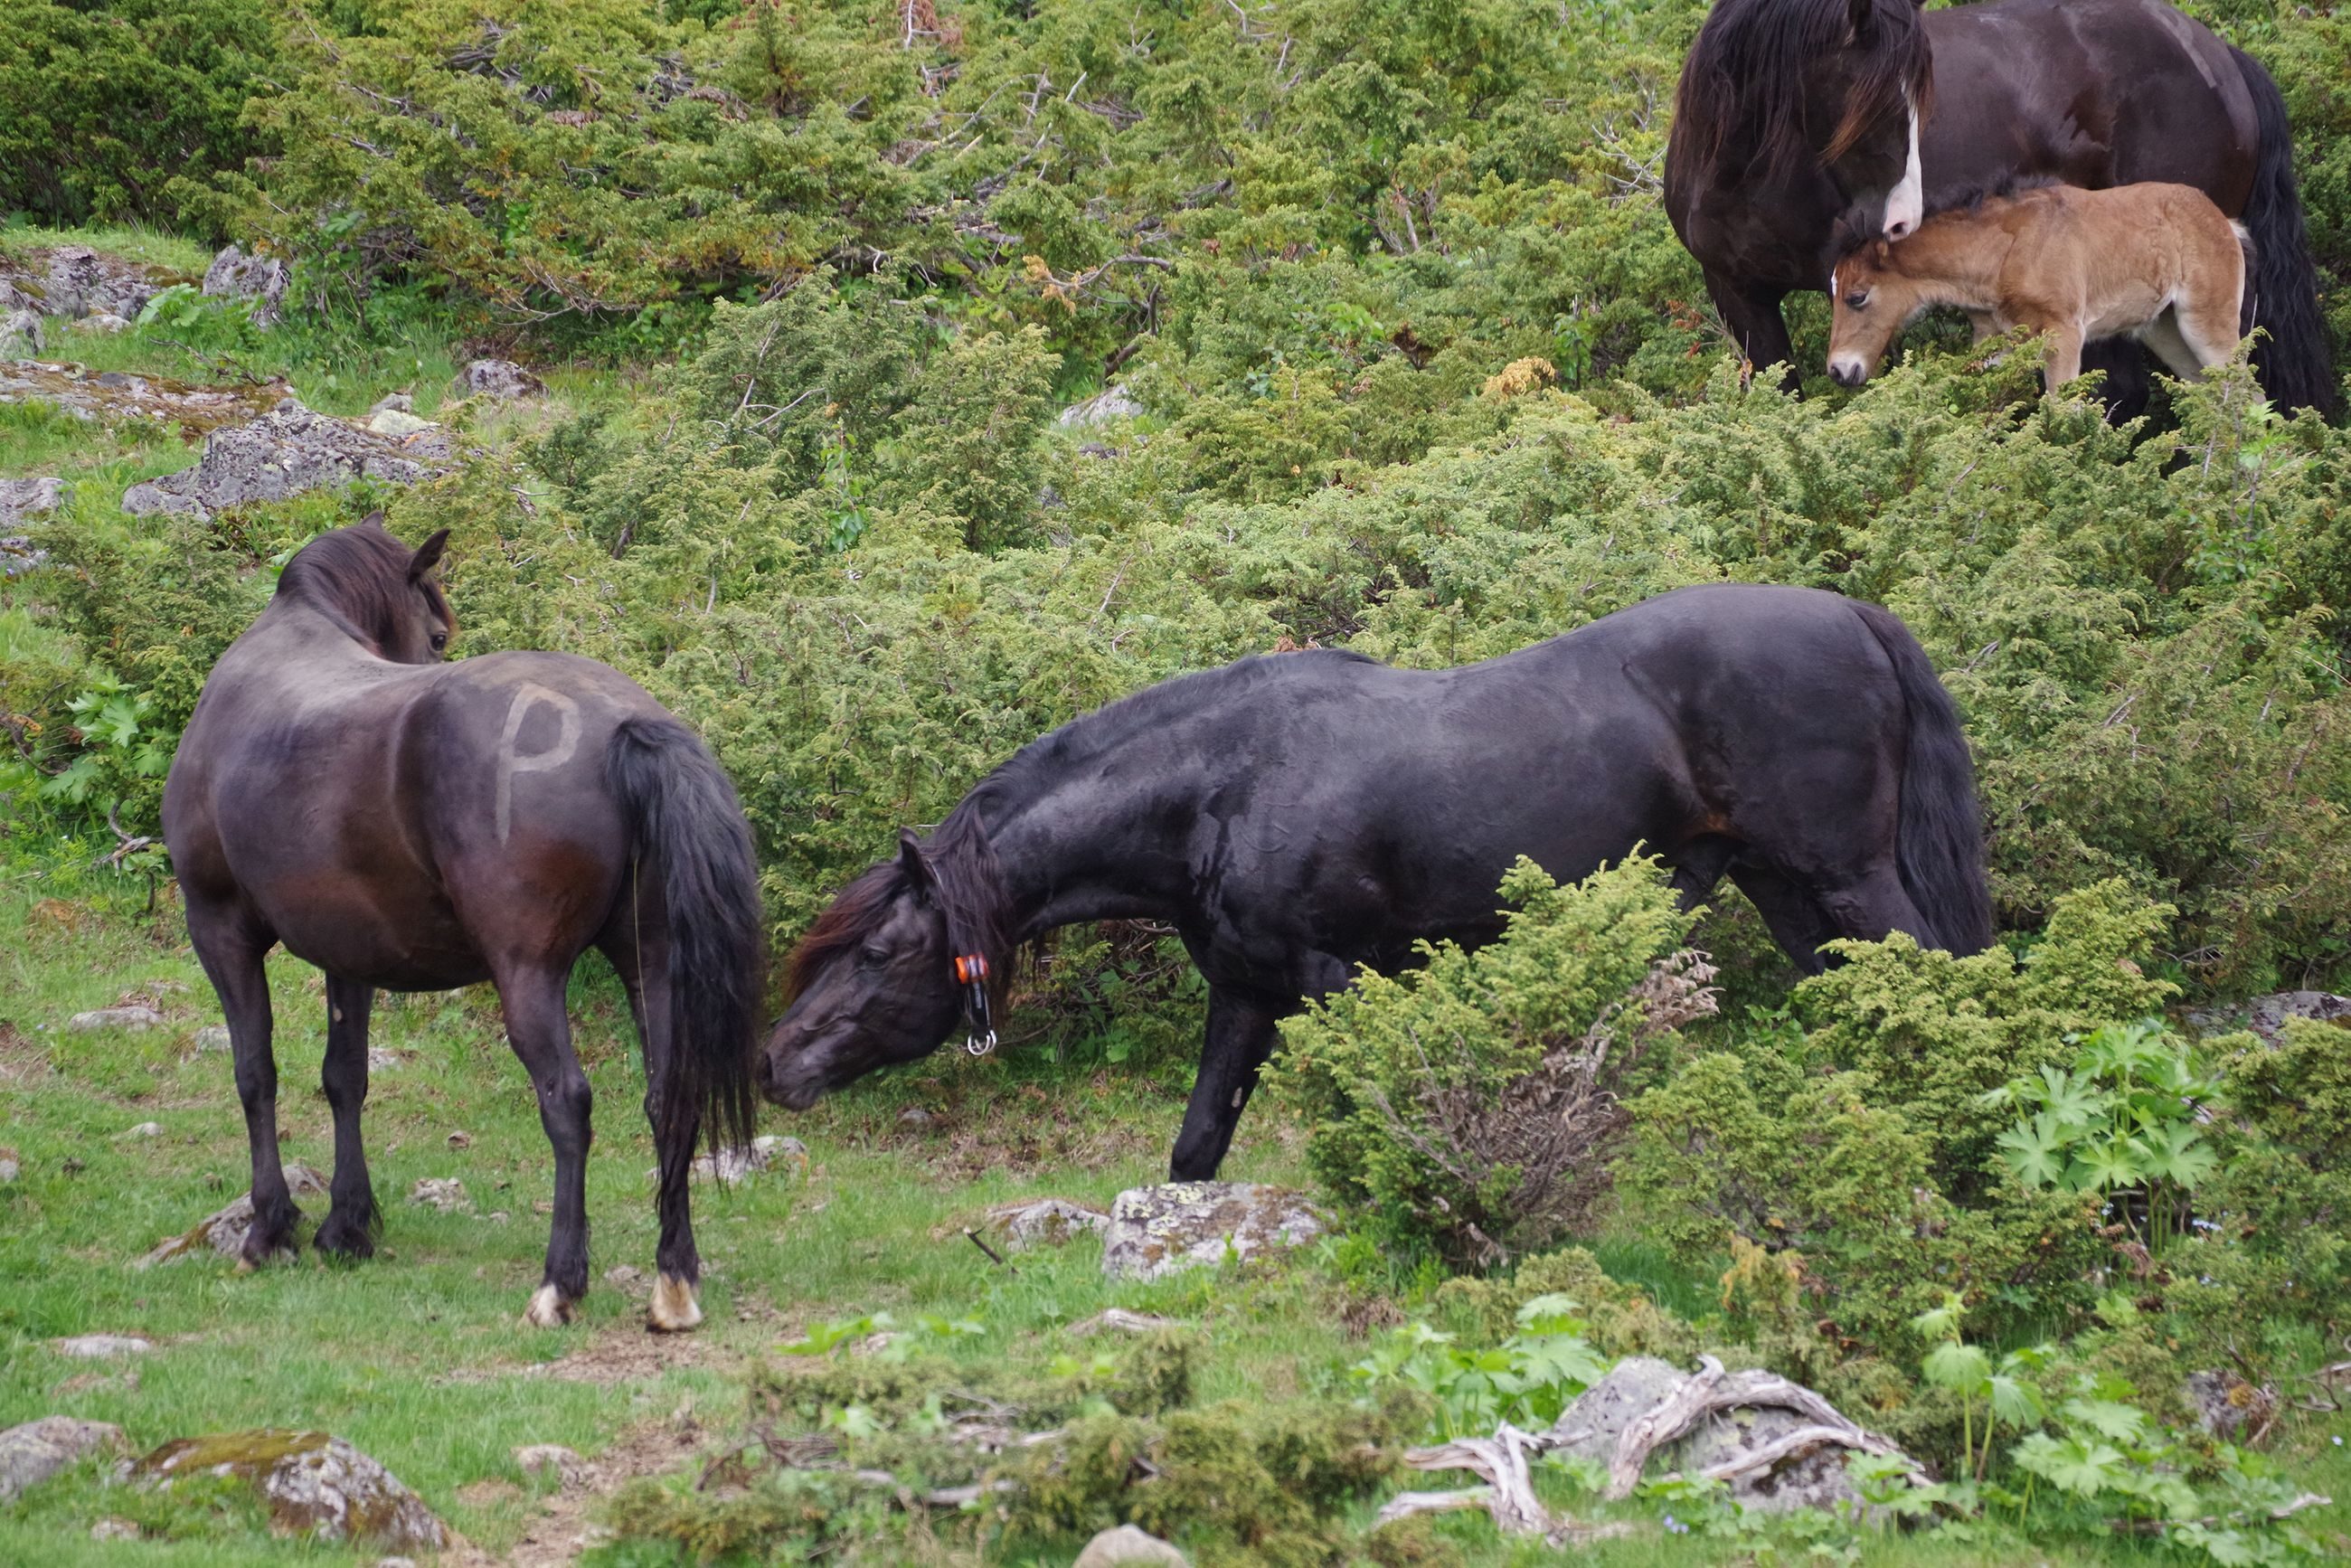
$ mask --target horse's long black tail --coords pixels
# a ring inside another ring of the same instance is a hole
[[[714,1148],[747,1144],[755,1124],[754,1046],[762,984],[762,913],[751,834],[732,786],[699,737],[675,719],[631,718],[617,727],[608,751],[607,778],[632,825],[638,872],[658,877],[666,916],[670,1008],[669,1049],[657,1088],[661,1125],[655,1127],[664,1162],[690,1159],[694,1140],[661,1135],[697,1119]]]
[[[2252,240],[2253,266],[2247,280],[2255,325],[2267,333],[2253,353],[2255,371],[2271,402],[2284,413],[2313,406],[2330,419],[2339,411],[2339,390],[2332,368],[2293,163],[2294,141],[2284,102],[2276,83],[2257,60],[2234,47],[2231,48],[2255,103],[2259,136],[2254,184],[2241,218]]]
[[[1984,862],[1982,826],[1975,792],[1972,763],[1956,706],[1915,637],[1898,618],[1880,607],[1854,601],[1855,607],[1892,663],[1909,723],[1896,839],[1898,873],[1906,893],[1933,929],[1917,935],[1922,946],[1939,946],[1964,956],[1991,947],[1995,936]]]

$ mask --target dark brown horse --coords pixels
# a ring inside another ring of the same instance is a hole
[[[926,841],[914,838],[845,889],[799,945],[789,978],[794,998],[760,1065],[764,1091],[796,1109],[872,1070],[935,1051],[964,1012],[984,1038],[1018,946],[1070,923],[1139,917],[1172,924],[1209,986],[1206,1049],[1170,1168],[1178,1180],[1214,1176],[1285,1014],[1350,982],[1360,964],[1389,973],[1415,961],[1419,939],[1485,942],[1501,930],[1495,888],[1520,854],[1570,880],[1647,843],[1667,860],[1686,899],[1699,900],[1726,874],[1751,899],[1796,963],[1817,970],[1824,941],[1907,932],[1922,944],[1972,954],[1994,939],[1971,765],[1956,711],[1918,644],[1890,612],[1816,590],[1720,584],[1670,592],[1506,657],[1442,672],[1395,669],[1336,650],[1265,656],[1167,682],[1084,716],[1026,747],[976,787]]]
[[[437,990],[492,980],[514,1049],[529,1071],[556,1160],[554,1215],[543,1280],[525,1316],[542,1327],[568,1321],[588,1284],[584,1171],[590,1137],[590,1088],[570,1045],[565,988],[576,959],[591,945],[607,955],[625,985],[643,1045],[649,1115],[658,1153],[660,1236],[651,1326],[681,1331],[700,1322],[688,1180],[698,1130],[740,1143],[752,1124],[751,1057],[758,1003],[761,915],[749,832],[728,781],[697,738],[635,685],[603,664],[565,654],[513,652],[441,664],[455,620],[434,575],[446,530],[411,553],[373,519],[314,538],[285,566],[272,603],[214,666],[182,740],[166,787],[162,819],[194,946],[225,1009],[251,1147],[254,1223],[243,1256],[251,1264],[294,1247],[295,1208],[280,1166],[266,954],[277,943],[325,971],[329,1021],[322,1076],[337,1141],[330,1209],[315,1239],[322,1253],[368,1257],[379,1220],[360,1134],[373,992]]]
[[[2267,332],[2253,357],[2263,388],[2279,408],[2334,410],[2337,401],[2292,163],[2293,138],[2278,88],[2259,64],[2161,0],[1994,0],[1920,13],[1912,0],[1717,0],[1684,66],[1664,177],[1667,211],[1744,354],[1757,367],[1794,363],[1780,303],[1792,292],[1825,290],[1836,256],[1828,255],[1840,217],[1897,239],[1959,191],[1999,189],[2031,175],[2095,189],[2146,181],[2199,188],[2252,235],[2254,324]],[[2118,342],[2089,356],[2126,410],[2145,393],[2144,355]]]

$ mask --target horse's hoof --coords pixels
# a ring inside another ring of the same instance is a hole
[[[571,1322],[575,1314],[575,1304],[564,1297],[553,1284],[543,1284],[534,1294],[524,1314],[525,1324],[540,1328],[554,1328]]]
[[[704,1319],[692,1283],[664,1273],[658,1276],[649,1309],[648,1328],[655,1333],[678,1333],[689,1331],[699,1325]]]

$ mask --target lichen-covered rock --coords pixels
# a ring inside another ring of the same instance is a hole
[[[1118,420],[1136,417],[1144,412],[1142,405],[1133,398],[1124,384],[1113,384],[1096,395],[1062,410],[1056,419],[1056,424],[1064,429],[1080,429],[1095,427]]]
[[[570,1491],[588,1487],[595,1479],[595,1470],[575,1451],[561,1445],[534,1444],[515,1447],[512,1451],[515,1461],[526,1478],[538,1478],[555,1481],[562,1490]]]
[[[1189,1568],[1188,1559],[1171,1543],[1151,1535],[1133,1524],[1102,1531],[1090,1540],[1071,1568],[1118,1568],[1122,1565],[1149,1565],[1153,1568]]]
[[[146,1269],[208,1249],[232,1260],[240,1255],[254,1218],[250,1191],[206,1218],[184,1234],[168,1239],[137,1260],[137,1268]],[[289,1163],[283,1168],[290,1193],[296,1197],[328,1195],[328,1182],[312,1169],[299,1163]]]
[[[24,358],[39,354],[45,346],[42,319],[38,312],[27,308],[19,308],[0,312],[0,358]]]
[[[63,1338],[52,1342],[53,1348],[60,1355],[73,1359],[113,1359],[127,1355],[144,1354],[153,1348],[152,1342],[141,1336],[100,1333]]]
[[[2278,1401],[2274,1389],[2254,1385],[2231,1372],[2214,1370],[2192,1373],[2185,1379],[2182,1390],[2183,1401],[2195,1412],[2199,1425],[2210,1436],[2225,1440],[2236,1441],[2248,1427],[2265,1427],[2275,1416]]]
[[[1104,1232],[1102,1271],[1113,1278],[1154,1279],[1188,1268],[1217,1265],[1228,1256],[1247,1258],[1294,1247],[1322,1233],[1325,1221],[1302,1196],[1289,1189],[1255,1184],[1217,1182],[1181,1182],[1129,1189],[1115,1197]]]
[[[455,1177],[439,1178],[427,1177],[419,1179],[411,1189],[408,1199],[411,1204],[429,1207],[444,1213],[468,1211],[472,1204],[460,1179]]]
[[[0,479],[0,525],[18,523],[26,517],[50,512],[65,503],[67,489],[65,482],[57,476]]]
[[[82,246],[59,246],[48,252],[44,306],[47,315],[75,319],[105,313],[133,320],[163,286],[139,265]]]
[[[216,429],[206,439],[203,457],[194,467],[130,487],[123,497],[122,510],[133,515],[178,512],[204,517],[220,508],[256,502],[277,501],[312,490],[343,487],[363,477],[403,486],[434,476],[453,465],[456,452],[455,438],[436,427],[401,438],[379,434],[357,423],[312,412],[289,396],[250,424]]]
[[[2285,1021],[2297,1018],[2326,1022],[2351,1020],[2351,997],[2326,992],[2304,990],[2272,993],[2235,1005],[2189,1012],[2188,1021],[2202,1033],[2211,1034],[2248,1029],[2273,1045],[2283,1042]]]
[[[1038,1245],[1061,1245],[1081,1234],[1101,1232],[1108,1227],[1110,1216],[1088,1207],[1060,1197],[1045,1197],[998,1205],[988,1211],[988,1223],[1011,1247],[1021,1248]]]
[[[196,1054],[217,1053],[228,1053],[234,1049],[230,1032],[225,1025],[210,1025],[198,1030],[193,1036],[193,1046]]]
[[[425,1504],[378,1462],[346,1441],[324,1432],[258,1429],[174,1440],[149,1454],[133,1468],[133,1478],[165,1490],[181,1478],[195,1475],[236,1476],[253,1484],[269,1511],[274,1530],[279,1533],[392,1549],[438,1551],[450,1543],[449,1532]]]
[[[73,1015],[68,1019],[66,1027],[68,1032],[89,1032],[111,1029],[141,1030],[160,1027],[166,1021],[152,1007],[136,1005],[95,1009]]]
[[[92,1453],[124,1448],[123,1435],[117,1426],[54,1415],[0,1431],[0,1505],[10,1503],[24,1492]]]
[[[496,359],[477,359],[466,364],[459,380],[465,394],[500,401],[514,401],[543,394],[546,390],[543,382],[528,370],[513,361]]]
[[[208,267],[202,285],[202,294],[214,298],[253,298],[257,301],[252,319],[256,326],[267,328],[281,319],[283,297],[289,278],[285,264],[277,258],[246,255],[236,244],[224,246]]]
[[[748,1145],[736,1145],[697,1157],[690,1166],[690,1180],[730,1183],[764,1171],[782,1162],[805,1167],[809,1157],[805,1145],[798,1138],[762,1134]],[[658,1166],[646,1171],[648,1179],[658,1178]]]

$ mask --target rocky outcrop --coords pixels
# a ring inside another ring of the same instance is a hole
[[[1108,1228],[1110,1217],[1100,1211],[1060,1197],[1047,1197],[998,1205],[988,1211],[989,1225],[1010,1247],[1024,1248],[1038,1245],[1061,1245],[1081,1234],[1102,1232]]]
[[[122,1449],[125,1441],[120,1428],[110,1424],[52,1416],[0,1431],[0,1506],[13,1502],[19,1495],[94,1452]]]
[[[253,1207],[249,1191],[226,1207],[208,1216],[187,1232],[166,1239],[139,1260],[136,1266],[144,1269],[208,1250],[231,1260],[239,1257],[253,1220]],[[298,1162],[286,1165],[283,1171],[291,1195],[298,1198],[306,1196],[326,1196],[329,1191],[327,1181],[315,1171]]]
[[[0,359],[17,359],[38,355],[45,348],[45,336],[41,316],[33,308],[18,307],[11,308],[0,308]]]
[[[2189,1012],[2188,1022],[2204,1035],[2249,1030],[2271,1044],[2282,1043],[2286,1021],[2295,1018],[2332,1023],[2351,1019],[2351,997],[2326,992],[2304,990],[2273,993],[2238,1004]]]
[[[1056,417],[1056,424],[1062,429],[1072,430],[1094,428],[1115,421],[1137,417],[1144,412],[1143,406],[1132,397],[1123,383],[1114,383],[1096,395],[1062,410]]]
[[[282,1533],[392,1550],[438,1551],[451,1543],[448,1531],[421,1500],[377,1461],[342,1439],[324,1432],[258,1429],[175,1440],[147,1455],[133,1469],[133,1478],[162,1490],[193,1475],[235,1476],[251,1483],[267,1506],[274,1529]]]
[[[0,527],[19,523],[27,517],[53,511],[65,503],[67,492],[64,481],[56,477],[33,477],[29,478],[0,479]]]
[[[453,437],[435,427],[402,438],[380,434],[353,423],[312,412],[289,396],[251,424],[216,429],[206,438],[203,459],[193,467],[131,487],[123,496],[122,510],[134,516],[179,511],[205,517],[222,507],[280,500],[312,490],[343,487],[363,477],[395,484],[413,484],[453,467],[457,450]]]
[[[1217,1265],[1228,1257],[1245,1259],[1294,1247],[1322,1233],[1325,1221],[1299,1193],[1284,1188],[1245,1183],[1183,1182],[1124,1190],[1114,1199],[1104,1233],[1102,1271],[1113,1278],[1155,1279],[1189,1268]]]
[[[216,254],[203,280],[202,294],[210,297],[256,300],[252,319],[256,326],[267,328],[282,319],[282,302],[289,277],[285,264],[277,258],[246,255],[238,245],[231,244]]]
[[[46,286],[43,291],[44,314],[75,319],[98,315],[110,315],[134,321],[151,299],[165,286],[140,265],[81,246],[59,246],[47,252]]]
[[[467,363],[458,380],[464,394],[498,401],[514,401],[543,395],[547,388],[536,375],[514,361],[496,359],[477,359]]]

